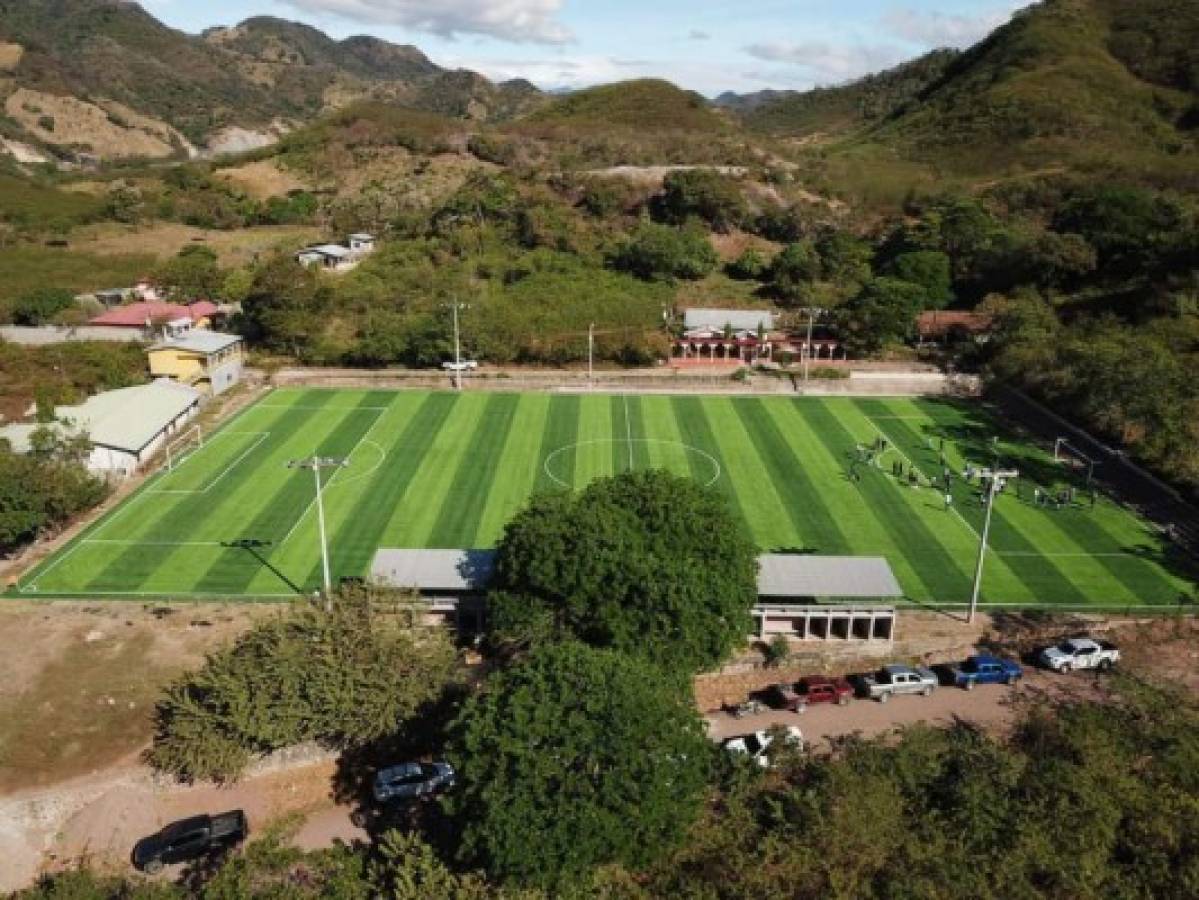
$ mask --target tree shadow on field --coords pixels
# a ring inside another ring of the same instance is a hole
[[[448,726],[471,690],[467,685],[452,685],[435,701],[426,705],[399,731],[371,743],[348,748],[338,758],[330,789],[336,802],[352,806],[351,820],[369,834],[373,843],[389,830],[417,831],[447,859],[452,857],[454,836],[452,826],[436,798],[379,802],[373,797],[373,781],[378,770],[407,762],[443,760]]]

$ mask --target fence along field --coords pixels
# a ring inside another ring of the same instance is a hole
[[[1089,608],[1172,607],[1193,587],[1152,528],[1112,500],[1080,492],[1063,507],[1034,500],[1034,490],[1057,497],[1077,475],[1046,452],[1011,438],[978,406],[926,399],[776,398],[301,390],[278,390],[241,413],[57,554],[21,579],[17,592],[24,596],[281,598],[318,589],[320,570],[311,472],[287,468],[287,461],[317,454],[349,458],[350,466],[326,473],[324,496],[334,577],[362,576],[379,546],[457,548],[493,546],[506,522],[535,491],[581,486],[595,477],[631,469],[664,468],[723,490],[763,550],[887,556],[912,602],[956,607],[967,600],[983,515],[978,484],[964,481],[963,469],[1000,460],[1024,476],[996,500],[983,606]],[[929,481],[942,476],[942,459],[953,472],[951,505]],[[860,461],[875,446],[886,446],[871,464]]]

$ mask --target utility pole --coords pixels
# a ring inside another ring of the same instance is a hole
[[[985,497],[985,515],[983,531],[980,536],[980,543],[967,622],[972,623],[975,617],[980,593],[985,559],[994,503],[999,489],[1000,482],[1019,477],[1018,470],[988,470],[979,471],[980,477],[989,481]]]
[[[289,461],[288,468],[310,469],[314,472],[319,536],[322,564],[324,594],[327,611],[330,607],[332,587],[323,503],[323,490],[320,473],[323,468],[342,468],[349,465],[348,458],[322,457],[314,454],[313,457]]]

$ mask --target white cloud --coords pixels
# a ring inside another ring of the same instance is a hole
[[[333,16],[361,24],[398,26],[451,39],[461,35],[481,35],[512,42],[560,44],[573,41],[573,34],[557,19],[564,0],[281,0],[289,5],[305,12]]]
[[[888,31],[910,42],[930,47],[966,47],[972,45],[1009,20],[1015,10],[1027,4],[1023,2],[1009,2],[1005,5],[974,16],[948,14],[937,12],[923,12],[908,8],[893,10],[883,17],[883,25]]]
[[[842,82],[893,66],[904,60],[909,54],[900,48],[888,45],[835,45],[820,41],[796,42],[765,42],[750,45],[744,48],[748,54],[763,61],[790,65],[802,70],[816,82]]]

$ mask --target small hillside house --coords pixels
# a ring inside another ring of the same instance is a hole
[[[199,329],[189,330],[169,336],[151,347],[148,352],[151,374],[156,377],[163,377],[194,388],[209,396],[219,395],[240,381],[245,359],[243,339],[239,336]]]
[[[315,267],[330,271],[343,271],[353,268],[366,256],[374,252],[376,240],[373,235],[366,233],[356,233],[348,236],[348,246],[339,244],[324,244],[307,247],[295,253],[298,263],[307,267]]]

